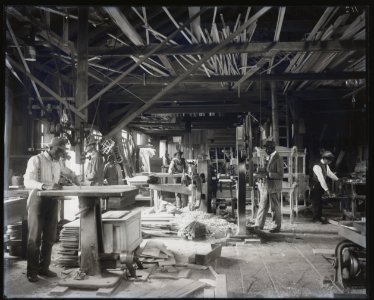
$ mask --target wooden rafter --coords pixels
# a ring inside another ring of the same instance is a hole
[[[126,119],[121,122],[113,129],[106,136],[111,136],[124,127],[128,124],[140,114],[145,111],[155,103],[156,101],[170,90],[204,63],[213,55],[220,49],[229,43],[239,34],[269,10],[272,7],[265,7],[261,9],[245,23],[239,28],[218,45],[209,52],[199,61],[194,64],[188,71],[181,75],[168,85],[145,104],[138,109],[133,111]],[[179,30],[184,27],[180,27]],[[191,18],[189,24],[192,20]]]
[[[6,21],[7,27],[14,43],[15,43],[18,53],[21,59],[26,71],[30,73],[30,70],[22,52],[19,45],[16,37],[13,31],[8,19]],[[40,95],[39,91],[34,81],[32,79],[31,81],[32,85],[34,90],[36,94],[40,104],[43,109],[45,109],[45,107]]]
[[[58,101],[63,104],[72,111],[80,118],[85,121],[86,121],[86,117],[79,111],[73,106],[67,102],[64,98],[59,95],[42,82],[35,76],[30,72],[27,71],[20,65],[15,61],[12,58],[8,57],[8,59],[14,68],[15,68],[22,72],[31,79],[37,84],[44,90]]]
[[[200,12],[191,19],[190,19],[182,26],[163,41],[159,46],[155,48],[150,52],[139,59],[140,60],[130,67],[114,80],[94,96],[90,99],[89,99],[85,105],[78,108],[79,111],[83,109],[97,99],[108,90],[126,76],[139,65],[149,57],[156,51],[167,43],[170,40],[178,34],[185,27],[189,25],[193,20],[193,19],[197,17],[205,11],[206,10],[201,10]]]

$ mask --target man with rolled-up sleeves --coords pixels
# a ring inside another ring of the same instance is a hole
[[[27,252],[27,277],[30,282],[35,282],[39,280],[38,275],[49,277],[55,277],[58,275],[49,269],[51,261],[52,247],[56,239],[56,235],[58,216],[58,202],[56,198],[40,197],[36,195],[37,191],[58,189],[62,188],[59,184],[60,176],[63,175],[71,180],[75,183],[79,184],[78,178],[75,173],[65,166],[61,160],[66,154],[66,145],[67,141],[61,137],[54,137],[49,145],[49,149],[37,155],[33,156],[29,159],[24,177],[24,184],[26,188],[32,189],[27,200],[28,222],[28,227],[29,231],[28,235]]]

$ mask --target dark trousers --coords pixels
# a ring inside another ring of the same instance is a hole
[[[58,203],[57,199],[53,199],[42,197],[36,197],[30,202],[28,209],[28,225],[29,229],[27,255],[27,275],[35,274],[41,269],[45,270],[49,268],[51,261],[52,246],[56,240],[56,235],[58,215]]]
[[[176,202],[176,206],[177,208],[181,208],[187,206],[188,199],[186,195],[183,195],[179,193],[175,193]],[[181,183],[181,178],[179,177],[173,179],[175,184],[180,183]]]
[[[312,207],[313,219],[320,219],[322,216],[322,195],[324,194],[324,190],[323,189],[319,183],[313,183],[312,185],[311,192],[310,196],[312,201]]]

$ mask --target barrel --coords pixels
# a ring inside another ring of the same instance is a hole
[[[12,176],[11,181],[12,186],[23,186],[24,182],[24,180],[23,176]]]
[[[9,255],[14,256],[26,257],[27,243],[27,221],[22,221],[24,222],[19,222],[15,224],[8,225],[7,228],[6,235],[8,239],[7,246],[8,252],[9,250]]]

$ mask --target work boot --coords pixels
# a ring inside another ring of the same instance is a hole
[[[37,275],[38,274],[32,273],[31,274],[27,274],[27,278],[29,282],[35,282],[39,281],[39,279]]]
[[[38,274],[42,276],[49,277],[57,277],[57,273],[54,272],[48,269],[44,270],[40,270]]]
[[[271,228],[269,231],[269,233],[279,233],[280,232],[280,228],[274,227],[275,228]]]

